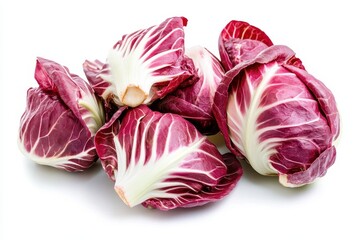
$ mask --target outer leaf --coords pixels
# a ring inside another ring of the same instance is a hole
[[[285,67],[290,71],[296,75],[307,87],[311,93],[312,93],[319,104],[322,112],[325,116],[333,136],[333,140],[337,139],[340,133],[340,116],[337,107],[335,98],[331,91],[320,81],[305,71],[301,69],[295,67],[287,64],[283,67]]]
[[[336,157],[336,150],[334,146],[332,146],[322,152],[306,170],[293,173],[294,174],[283,174],[279,173],[279,180],[282,185],[289,187],[297,187],[314,182],[318,178],[324,176],[326,173],[328,168],[334,164]]]
[[[103,64],[100,60],[96,60],[92,62],[87,60],[83,63],[83,69],[86,76],[91,85],[100,96],[110,85],[110,83],[106,82],[103,81],[99,76],[103,68],[107,68],[104,63]]]
[[[143,206],[149,208],[155,208],[163,210],[167,210],[175,208],[180,206],[188,208],[191,207],[200,206],[210,202],[216,201],[221,199],[232,191],[242,174],[242,169],[239,161],[235,157],[232,153],[227,153],[222,156],[223,160],[227,167],[227,171],[225,176],[221,178],[219,182],[216,186],[212,187],[204,187],[198,192],[194,191],[190,191],[186,195],[186,193],[181,197],[177,199],[170,199],[154,198],[147,200],[143,202]]]
[[[116,180],[116,174],[118,167],[118,162],[116,150],[113,140],[115,137],[119,135],[120,125],[120,121],[123,111],[127,109],[126,107],[120,107],[118,110],[106,124],[102,126],[95,136],[95,142],[96,150],[101,160],[102,166],[109,178],[114,181]]]
[[[115,181],[115,189],[122,200],[131,207],[142,203],[144,206],[158,208],[162,210],[167,210],[179,207],[190,207],[200,205],[220,199],[229,193],[239,179],[242,173],[241,167],[234,157],[227,156],[225,163],[216,147],[197,131],[194,126],[176,114],[162,114],[158,112],[154,112],[142,104],[140,107],[128,110],[124,113],[122,108],[114,116],[109,124],[103,126],[96,135],[95,140],[97,151],[105,169],[110,178]]]
[[[218,128],[212,112],[213,100],[217,88],[224,75],[224,71],[218,59],[210,52],[205,47],[197,46],[189,49],[186,53],[193,61],[196,69],[199,80],[192,85],[183,88],[179,88],[174,92],[156,102],[154,108],[162,112],[169,112],[178,114],[190,121],[195,125],[200,132],[207,135],[211,135],[218,132]]]
[[[114,46],[110,51],[107,61],[97,76],[91,75],[95,72],[98,72],[100,66],[98,62],[85,64],[85,73],[92,76],[87,77],[97,93],[103,97],[107,103],[112,101],[119,106],[126,106],[135,107],[141,104],[150,104],[155,100],[163,97],[175,89],[186,80],[192,77],[194,72],[194,67],[192,61],[184,56],[184,34],[183,27],[186,26],[187,19],[183,17],[174,17],[166,20],[159,25],[151,27],[147,29],[139,30],[133,33],[125,35]]]
[[[219,39],[219,50],[221,61],[224,67],[227,71],[231,69],[236,65],[244,61],[252,59],[254,55],[256,55],[266,48],[273,45],[271,39],[267,36],[265,32],[256,27],[251,25],[247,22],[232,20],[225,27],[220,34]],[[287,64],[295,66],[304,69],[304,67],[300,59],[293,56],[287,61]]]
[[[257,54],[268,46],[274,45],[270,39],[263,31],[256,27],[251,25],[247,22],[232,20],[225,27],[220,34],[219,41],[219,50],[221,61],[224,67],[227,71],[234,67],[234,66],[242,61],[242,59],[250,59],[243,55],[251,52],[256,55]]]
[[[28,89],[27,101],[27,105],[24,113],[21,118],[18,144],[21,151],[26,157],[40,164],[54,167],[64,169],[68,171],[78,171],[83,170],[91,166],[96,159],[96,153],[95,148],[91,134],[87,129],[83,127],[82,123],[57,95],[48,94],[38,88],[34,89]]]
[[[285,46],[279,46],[275,45],[266,49],[257,55],[253,56],[253,58],[243,62],[237,65],[232,69],[226,73],[215,94],[214,101],[213,111],[214,115],[219,127],[220,131],[223,133],[225,142],[230,151],[239,157],[243,156],[239,151],[233,144],[230,139],[227,121],[227,107],[229,99],[229,87],[232,82],[240,81],[236,78],[242,70],[249,66],[257,63],[262,64],[274,61],[278,62],[279,64],[283,64],[295,54],[291,49]],[[246,97],[250,99],[250,96]]]
[[[68,171],[80,171],[85,169],[92,165],[97,159],[93,138],[96,132],[104,123],[104,113],[101,101],[94,93],[90,86],[78,76],[70,73],[68,69],[55,62],[38,57],[35,72],[35,77],[41,88],[35,89],[29,89],[28,93],[27,106],[20,122],[19,142],[19,146],[24,155],[38,163],[64,169]]]
[[[226,102],[227,105],[215,104],[215,115],[219,123],[220,128],[224,135],[228,146],[233,152],[243,155],[257,172],[266,175],[279,174],[280,182],[286,186],[301,186],[312,182],[317,178],[324,175],[328,167],[332,165],[335,159],[335,149],[332,145],[333,140],[337,137],[339,130],[339,119],[334,98],[330,91],[320,82],[303,70],[286,64],[293,55],[288,48],[274,46],[265,50],[252,60],[238,65],[228,72],[217,92],[215,98],[216,103]]]
[[[82,79],[78,76],[69,72],[67,68],[53,61],[42,58],[38,58],[37,61],[35,74],[35,78],[39,84],[40,88],[45,91],[49,91],[59,95],[62,100],[69,107],[76,117],[83,123],[84,127],[88,128],[92,135],[95,135],[96,131],[104,124],[105,118],[102,103],[95,94],[92,88]]]

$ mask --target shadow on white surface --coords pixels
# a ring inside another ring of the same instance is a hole
[[[81,201],[84,201],[83,204],[89,207],[91,207],[92,211],[98,212],[109,217],[119,217],[123,216],[130,217],[156,217],[156,218],[176,216],[187,214],[191,211],[192,213],[197,212],[209,211],[208,208],[216,208],[216,204],[208,204],[201,207],[176,209],[171,211],[161,211],[154,209],[148,209],[140,205],[131,208],[125,205],[117,195],[113,188],[114,184],[107,176],[103,170],[100,163],[98,162],[88,169],[82,172],[72,173],[46,166],[36,164],[28,160],[24,159],[27,163],[25,164],[30,177],[33,184],[45,191],[49,190],[49,194],[56,192],[60,193],[67,198],[73,199],[76,204]]]
[[[267,190],[271,192],[266,194],[276,195],[280,198],[296,197],[301,194],[305,194],[310,191],[312,191],[314,184],[311,184],[296,188],[291,188],[282,186],[279,182],[278,176],[267,176],[261,175],[254,170],[248,163],[242,162],[243,171],[244,171],[242,179],[241,179],[249,184],[254,185],[252,187],[263,190]]]
[[[275,199],[280,203],[286,201],[298,200],[303,195],[310,194],[316,187],[313,185],[293,189],[283,187],[278,181],[277,177],[262,176],[257,173],[246,163],[242,163],[244,170],[244,174],[233,191],[222,200],[199,207],[191,208],[181,208],[165,212],[154,209],[147,209],[140,205],[130,208],[124,204],[113,189],[114,184],[106,175],[101,166],[100,162],[95,163],[92,167],[82,172],[72,173],[49,167],[36,164],[28,160],[24,159],[26,170],[29,175],[29,181],[35,186],[50,194],[58,194],[68,201],[66,204],[77,205],[81,208],[89,208],[85,211],[92,211],[107,218],[144,218],[160,220],[168,220],[172,218],[178,218],[185,217],[191,214],[192,216],[197,215],[207,214],[212,211],[219,211],[219,208],[223,208],[228,204],[246,204],[250,203],[263,205],[267,203],[269,199]],[[63,201],[60,199],[57,205]]]

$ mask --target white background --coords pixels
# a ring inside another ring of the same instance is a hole
[[[254,0],[220,1],[124,1],[79,1],[1,0],[0,5],[0,106],[0,151],[0,239],[159,239],[191,239],[197,237],[204,239],[305,239],[359,239],[360,193],[358,172],[360,167],[359,146],[359,69],[360,59],[359,16],[356,1],[258,1]],[[276,178],[259,176],[246,165],[244,175],[232,193],[221,201],[200,208],[175,210],[167,212],[146,209],[141,206],[130,208],[124,205],[113,190],[113,184],[106,176],[99,164],[82,173],[69,173],[38,165],[23,157],[18,150],[16,142],[20,117],[25,107],[26,89],[37,86],[33,77],[36,55],[51,59],[69,67],[71,71],[84,77],[81,66],[85,59],[105,59],[108,49],[124,34],[159,23],[171,16],[186,16],[189,21],[186,30],[186,46],[203,45],[218,56],[217,47],[218,34],[231,19],[244,20],[264,30],[276,44],[285,44],[292,48],[302,60],[308,71],[326,84],[334,92],[342,118],[342,135],[337,149],[338,153],[336,162],[328,171],[327,175],[312,185],[298,189],[288,189],[280,186]]]

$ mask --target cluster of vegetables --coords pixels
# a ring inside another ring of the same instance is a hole
[[[247,162],[260,174],[278,176],[281,184],[287,187],[296,187],[311,183],[325,174],[327,170],[335,161],[336,153],[334,142],[339,134],[339,116],[334,96],[326,86],[307,72],[301,61],[289,47],[280,45],[274,45],[268,36],[258,28],[242,21],[230,21],[220,33],[219,42],[220,60],[206,48],[200,46],[184,49],[184,29],[188,20],[183,17],[172,17],[157,25],[125,35],[111,49],[105,63],[98,60],[84,62],[83,67],[87,81],[70,72],[68,68],[50,60],[38,58],[36,63],[35,78],[40,87],[28,89],[26,110],[21,117],[18,142],[22,153],[28,158],[40,164],[47,165],[73,172],[87,169],[99,159],[108,177],[115,182],[115,190],[124,203],[131,207],[138,205],[162,210],[198,206],[221,199],[233,189],[242,175],[241,162]],[[221,132],[229,152],[224,154],[206,137]]]

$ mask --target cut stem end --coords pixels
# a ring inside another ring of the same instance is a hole
[[[121,199],[127,206],[132,207],[132,206],[128,201],[125,196],[123,189],[119,187],[115,186],[114,188],[116,192]]]
[[[137,86],[128,86],[122,98],[122,102],[126,105],[130,107],[136,107],[143,103],[147,97],[146,93],[140,88]]]

